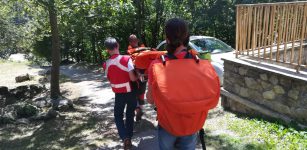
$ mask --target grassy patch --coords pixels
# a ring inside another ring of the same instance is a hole
[[[282,125],[277,122],[273,123],[267,121],[256,119],[242,118],[237,118],[230,123],[229,129],[237,133],[242,137],[244,137],[247,141],[256,142],[260,142],[264,144],[266,148],[273,149],[302,149],[307,147],[307,131],[299,131],[291,127],[286,127]]]
[[[287,127],[276,122],[269,122],[261,119],[241,118],[233,114],[226,112],[223,116],[217,117],[213,119],[209,119],[205,126],[207,135],[206,141],[209,147],[213,147],[219,149],[254,149],[258,150],[273,149],[305,149],[307,146],[307,131],[302,131],[295,129],[291,127]]]

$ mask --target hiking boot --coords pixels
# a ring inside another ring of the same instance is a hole
[[[124,150],[130,150],[132,147],[131,139],[127,138],[124,140]]]
[[[136,111],[136,122],[140,121],[141,120],[144,113],[143,112],[141,108],[137,108]]]

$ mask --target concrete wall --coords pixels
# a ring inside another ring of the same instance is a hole
[[[251,115],[260,115],[283,119],[287,122],[295,121],[302,125],[307,125],[307,75],[297,74],[288,70],[283,71],[282,69],[278,68],[275,70],[273,66],[268,68],[263,65],[255,63],[252,63],[236,59],[226,59],[224,62],[224,90],[222,90],[222,105],[227,109],[234,111]]]

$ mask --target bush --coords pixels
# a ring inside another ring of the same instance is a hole
[[[19,105],[15,106],[18,108],[16,108],[17,118],[25,118],[33,116],[37,114],[38,112],[38,108],[34,106],[29,104],[24,104],[26,105]]]
[[[37,57],[41,59],[45,59],[46,61],[51,62],[51,58],[52,54],[51,56],[52,49],[51,46],[52,48],[51,38],[50,36],[46,36],[42,38],[42,39],[35,42],[33,48],[33,54]]]

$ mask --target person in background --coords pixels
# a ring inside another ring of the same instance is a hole
[[[139,80],[138,81],[137,99],[137,106],[135,112],[136,110],[136,121],[140,121],[142,119],[142,115],[144,114],[143,110],[143,106],[145,103],[144,99],[145,95],[146,87],[147,82],[143,82]],[[136,49],[140,47],[145,47],[145,45],[143,44],[139,45],[139,41],[136,35],[132,34],[131,34],[128,39],[129,43],[128,50],[127,48],[127,53],[132,56],[135,51],[136,53]]]
[[[129,43],[127,50],[127,53],[130,55],[137,50],[135,49],[137,48],[142,47],[146,47],[145,46],[144,44],[140,44],[139,46],[139,41],[136,35],[132,34],[131,34],[128,39]]]

